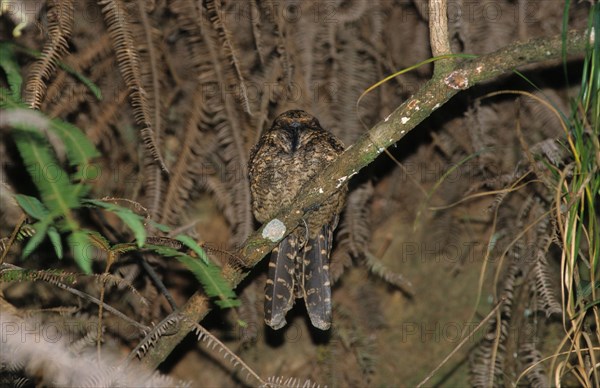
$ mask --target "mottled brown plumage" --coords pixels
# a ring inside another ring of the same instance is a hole
[[[269,276],[265,289],[265,322],[275,330],[286,325],[285,315],[293,305],[295,298],[303,298],[313,326],[326,331],[331,325],[331,295],[329,271],[329,258],[332,242],[332,234],[338,222],[338,216],[344,204],[347,189],[345,185],[316,209],[308,214],[303,223],[288,235],[273,251],[269,265]],[[290,110],[277,117],[269,130],[264,133],[251,153],[249,163],[250,188],[252,197],[252,209],[257,220],[262,223],[271,220],[282,207],[291,204],[303,185],[339,155],[345,149],[339,140],[321,127],[317,119],[302,110]]]

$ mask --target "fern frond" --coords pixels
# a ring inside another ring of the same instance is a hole
[[[411,282],[406,279],[400,274],[394,272],[390,269],[378,258],[371,253],[366,251],[364,256],[366,264],[370,271],[372,273],[379,277],[386,282],[398,288],[409,292],[412,287]]]
[[[134,233],[138,247],[142,247],[144,245],[146,238],[146,230],[143,223],[144,219],[143,217],[135,213],[129,209],[106,201],[87,199],[83,202],[86,204],[93,205],[110,211],[120,218]]]
[[[303,381],[299,378],[279,376],[272,376],[267,379],[266,384],[261,385],[261,388],[318,388],[322,386],[308,379]]]
[[[332,254],[331,267],[331,277],[334,282],[337,281],[342,274],[345,267],[349,267],[352,263],[352,258],[363,259],[369,247],[369,241],[371,234],[371,208],[370,204],[374,190],[373,186],[371,182],[367,182],[362,184],[351,192],[348,197],[341,224],[338,230],[336,239],[337,245]]]
[[[121,288],[125,288],[131,292],[138,300],[142,305],[146,306],[150,305],[149,304],[148,300],[136,289],[132,283],[121,277],[109,273],[105,273],[96,278],[98,283],[106,285],[107,287],[114,286]]]
[[[526,375],[527,381],[529,382],[528,386],[542,388],[551,386],[549,379],[542,362],[542,354],[536,347],[535,342],[530,342],[519,345],[519,357],[525,369],[532,368]]]
[[[93,158],[98,157],[100,154],[79,128],[59,119],[49,119],[39,112],[30,110],[20,101],[13,99],[10,96],[4,95],[0,97],[0,107],[5,109],[4,114],[6,114],[11,125],[21,131],[36,133],[42,133],[49,136],[51,140],[58,138],[62,144],[57,144],[57,141],[51,141],[54,148],[60,148],[61,151],[65,150],[70,165],[78,169],[78,173],[73,178],[78,179],[84,178],[83,174]],[[47,168],[51,165],[43,165]]]
[[[222,11],[221,6],[221,0],[208,0],[205,5],[208,13],[208,17],[219,37],[220,42],[222,46],[224,55],[226,59],[225,63],[231,63],[236,75],[240,90],[239,96],[245,111],[250,115],[252,115],[247,93],[247,89],[244,77],[242,73],[241,67],[232,42],[231,35],[224,22],[221,15]]]
[[[76,284],[77,274],[58,270],[28,270],[12,266],[3,265],[0,269],[0,282],[25,281],[43,281],[55,285],[61,286],[67,284]]]
[[[246,381],[251,381],[250,377],[263,386],[266,382],[232,350],[231,350],[215,336],[202,326],[199,324],[194,322],[194,329],[199,341],[205,342],[207,347],[213,349],[218,348],[218,352],[219,354],[223,353],[223,358],[231,364],[234,368],[246,373]]]
[[[48,32],[49,38],[45,43],[40,59],[34,64],[31,72],[31,76],[27,82],[25,88],[25,101],[31,108],[35,109],[39,108],[47,86],[45,83],[50,77],[54,71],[59,60],[67,51],[69,38],[73,27],[74,17],[74,6],[72,0],[49,0],[48,19]]]
[[[132,105],[137,123],[142,126],[141,132],[141,136],[152,159],[157,162],[163,171],[169,172],[160,153],[158,147],[158,140],[154,132],[153,121],[150,108],[147,101],[147,93],[144,87],[141,76],[138,49],[135,47],[130,26],[130,13],[120,0],[103,0],[98,3],[103,6],[102,11],[105,16],[109,34],[113,42],[114,48],[117,54],[118,63],[123,77],[130,91],[130,97],[132,101]]]
[[[154,346],[157,341],[164,335],[172,335],[178,330],[182,317],[179,313],[173,313],[162,320],[159,324],[155,326],[147,333],[142,341],[133,349],[128,358],[130,361],[133,355],[142,358],[150,348]]]
[[[81,338],[69,344],[68,348],[74,355],[78,355],[82,353],[86,348],[93,348],[96,344],[98,339],[97,336],[98,335],[97,330],[94,329],[89,331]],[[104,333],[106,327],[102,326],[102,333]]]
[[[41,341],[21,340],[21,335],[25,335],[24,331],[15,336],[10,336],[3,344],[3,350],[0,354],[0,362],[4,365],[24,371],[42,381],[44,385],[74,386],[85,387],[112,386],[188,386],[188,384],[163,377],[157,377],[156,373],[139,365],[129,365],[125,368],[119,355],[104,352],[99,360],[96,354],[85,353],[74,355],[65,340],[68,336],[63,334],[60,341],[50,339],[46,336],[41,336]],[[42,333],[57,328],[42,326],[37,322],[25,321],[11,314],[0,314],[0,324],[4,327],[8,325],[13,325],[21,330],[27,327],[39,327]]]
[[[46,139],[38,133],[28,130],[15,130],[13,134],[18,149],[25,163],[26,168],[40,193],[43,202],[53,216],[59,216],[64,218],[63,224],[66,230],[78,230],[78,224],[71,214],[71,210],[80,206],[80,196],[86,192],[82,185],[72,185],[68,174],[60,166],[58,162],[50,151],[50,146]]]
[[[168,257],[172,257],[178,260],[188,268],[202,285],[204,290],[208,296],[218,298],[215,302],[220,308],[227,308],[239,306],[240,301],[236,299],[236,295],[221,274],[220,268],[210,262],[206,263],[200,260],[194,258],[186,254],[170,248],[156,245],[146,245],[146,248],[150,249],[161,255]]]
[[[196,180],[204,180],[205,171],[198,171],[198,160],[197,150],[207,146],[202,144],[202,137],[199,129],[200,121],[202,117],[202,103],[205,98],[201,90],[197,90],[192,99],[190,111],[184,131],[181,144],[181,148],[177,160],[172,169],[171,174],[164,197],[163,205],[161,212],[160,222],[174,224],[178,221],[180,214],[185,211],[186,202],[190,196]]]

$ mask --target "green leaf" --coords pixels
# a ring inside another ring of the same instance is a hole
[[[50,240],[54,248],[56,254],[59,259],[63,259],[63,249],[61,239],[57,229],[53,226],[49,226],[47,233]]]
[[[189,256],[172,248],[154,245],[147,245],[146,248],[150,249],[161,255],[175,258],[185,265],[194,275],[203,287],[204,290],[209,297],[215,297],[219,299],[214,302],[221,308],[228,308],[235,307],[240,305],[240,301],[236,299],[236,295],[227,282],[222,276],[220,268],[215,265],[211,262],[207,264],[200,260]]]
[[[113,246],[110,250],[119,254],[125,253],[131,251],[137,250],[138,248],[136,244],[130,243],[120,243],[122,244],[117,244]]]
[[[88,167],[90,159],[101,156],[92,143],[79,128],[61,120],[57,119],[52,119],[50,122],[50,129],[59,136],[64,144],[70,165],[79,167],[80,173],[86,168]]]
[[[205,264],[209,264],[211,262],[210,261],[204,250],[200,247],[194,239],[188,236],[184,235],[178,235],[174,238],[181,242],[187,247],[196,253],[200,259],[202,259]]]
[[[80,198],[76,195],[79,191],[77,187],[71,184],[68,174],[62,169],[51,151],[48,143],[44,137],[39,133],[35,133],[16,129],[13,133],[13,137],[16,143],[18,149],[25,163],[26,168],[39,192],[43,203],[54,217],[59,216],[63,218],[63,223],[65,230],[70,231],[78,229],[78,225],[71,214],[71,209],[80,207]]]
[[[0,45],[0,67],[4,70],[10,89],[10,93],[14,99],[20,99],[22,80],[18,63],[16,60],[12,46],[6,42],[2,42]]]
[[[18,121],[21,116],[23,122],[14,122],[11,124],[22,131],[31,132],[33,135],[43,133],[48,130],[57,135],[65,146],[64,148],[66,152],[69,164],[78,168],[75,179],[87,178],[90,160],[100,155],[91,141],[87,138],[82,130],[75,126],[59,119],[50,119],[38,111],[30,109],[28,106],[19,100],[6,95],[2,95],[0,101],[0,106],[7,108],[6,113],[17,113],[21,110],[25,110],[27,114],[14,115]]]
[[[166,233],[171,231],[171,228],[168,226],[154,221],[150,220],[150,224],[155,228],[158,229],[158,230]]]
[[[38,220],[45,218],[49,213],[48,209],[35,197],[21,194],[15,194],[15,198],[18,203],[25,212],[32,217]]]
[[[49,216],[44,219],[32,225],[36,232],[28,241],[23,250],[22,254],[22,258],[26,258],[41,244],[45,237],[49,226],[53,219]]]
[[[102,235],[99,233],[95,231],[87,231],[88,237],[91,243],[98,248],[105,251],[109,251],[111,248],[109,241]]]
[[[211,263],[212,264],[206,264],[187,255],[180,255],[175,257],[186,266],[195,276],[203,286],[205,291],[209,296],[218,297],[219,299],[214,302],[221,308],[229,308],[238,306],[242,303],[237,299],[235,294],[229,285],[221,275],[220,268]]]
[[[146,231],[142,221],[143,218],[129,209],[118,205],[99,200],[87,199],[85,203],[97,206],[103,208],[112,212],[116,215],[133,231],[137,244],[140,248],[144,245],[146,237]]]
[[[67,239],[69,246],[73,253],[74,258],[76,262],[83,271],[87,274],[92,274],[92,258],[89,254],[89,249],[92,245],[87,231],[81,230],[77,230],[70,234]]]
[[[144,245],[146,237],[146,231],[144,226],[140,219],[140,216],[136,214],[129,209],[123,208],[123,211],[116,211],[115,213],[118,217],[122,219],[124,223],[128,225],[131,230],[133,231],[137,244],[140,248]]]

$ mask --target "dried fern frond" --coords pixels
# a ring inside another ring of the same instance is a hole
[[[41,107],[42,111],[46,112],[49,117],[60,117],[66,112],[71,112],[77,109],[79,105],[78,103],[89,98],[89,87],[85,84],[80,82],[73,84],[67,81],[73,76],[68,72],[60,69],[48,87],[47,93]],[[106,58],[112,58],[110,50],[110,40],[108,34],[103,34],[94,43],[86,47],[80,52],[75,54],[71,52],[64,60],[65,64],[75,71],[80,73],[93,67],[91,82],[97,82],[99,77],[106,77],[112,69],[113,64],[111,59],[110,67],[106,65]]]
[[[218,353],[222,355],[223,359],[231,364],[236,370],[238,367],[240,372],[245,372],[247,381],[254,379],[255,383],[257,382],[261,384],[261,386],[265,385],[265,381],[251,368],[238,356],[217,338],[202,326],[194,322],[194,331],[198,337],[198,341],[203,341],[209,349],[215,350],[215,348],[218,348]]]
[[[199,150],[207,146],[201,142],[203,138],[200,129],[201,122],[203,115],[202,103],[205,98],[201,90],[197,90],[191,101],[191,107],[182,137],[181,145],[176,162],[172,167],[171,174],[164,196],[163,204],[160,214],[159,222],[166,224],[175,225],[179,223],[181,214],[185,211],[187,201],[192,193],[192,190],[197,180],[201,180],[205,179],[202,175],[207,173],[198,168]]]
[[[40,385],[93,387],[102,386],[187,386],[187,383],[157,376],[155,372],[146,369],[139,365],[129,365],[125,368],[119,355],[104,352],[100,361],[95,353],[74,355],[70,350],[64,340],[58,341],[41,336],[36,340],[21,340],[21,338],[37,338],[32,336],[25,336],[24,332],[19,335],[8,336],[3,344],[3,350],[0,354],[0,363],[9,367],[25,371],[27,375],[34,376],[40,379]],[[8,313],[2,313],[0,317],[0,324],[4,327],[10,325],[21,330],[31,327],[38,327],[41,333],[48,332],[49,328],[33,322],[28,323]]]
[[[145,305],[149,305],[148,300],[135,288],[131,282],[119,276],[109,273],[104,273],[95,277],[97,282],[107,287],[115,286],[121,289],[125,288],[131,292],[138,300],[140,304]]]
[[[389,284],[398,288],[410,294],[411,292],[412,285],[410,281],[406,279],[400,274],[394,272],[390,269],[378,258],[371,253],[366,251],[364,256],[365,262],[370,272],[377,276]]]
[[[81,353],[87,348],[92,348],[96,346],[98,339],[98,333],[95,329],[89,331],[81,338],[69,344],[68,349],[75,355],[83,354]],[[105,331],[105,326],[102,326],[101,329],[103,335]]]
[[[522,273],[519,267],[519,263],[516,259],[508,268],[503,279],[504,283],[500,297],[504,299],[504,303],[500,309],[500,319],[497,315],[490,320],[486,334],[474,350],[469,354],[470,381],[473,386],[481,387],[488,386],[502,385],[504,380],[504,369],[506,353],[506,342],[509,335],[509,329],[511,320],[514,295],[514,291],[518,278],[522,277]]]
[[[164,335],[173,335],[178,329],[183,317],[178,313],[173,313],[163,319],[160,323],[153,327],[151,331],[147,333],[143,340],[131,351],[128,360],[131,360],[135,356],[143,358],[150,348],[154,346],[157,341]]]
[[[266,383],[260,386],[262,388],[318,388],[322,386],[308,379],[303,381],[300,379],[292,377],[287,378],[283,376],[272,376],[267,379]]]
[[[548,319],[551,315],[561,316],[563,312],[562,305],[557,295],[560,295],[560,287],[559,283],[560,275],[557,267],[553,267],[550,262],[551,252],[550,250],[557,237],[556,226],[548,217],[538,224],[537,235],[535,251],[533,255],[534,262],[532,270],[533,276],[530,282],[530,287],[533,293],[532,297],[539,297],[541,302],[539,306]]]
[[[143,84],[138,50],[134,43],[130,22],[131,13],[128,7],[119,0],[103,0],[98,3],[103,6],[102,11],[104,15],[117,57],[119,68],[129,90],[135,117],[137,124],[142,125],[141,136],[152,159],[157,162],[163,171],[168,171],[159,150],[159,140],[154,132],[153,118],[147,99],[148,94]]]
[[[342,274],[345,268],[352,264],[352,258],[356,258],[363,259],[369,248],[369,241],[371,234],[371,207],[370,205],[374,191],[373,184],[369,181],[362,184],[350,192],[344,212],[341,223],[337,231],[336,243],[337,245],[332,254],[330,274],[333,282],[337,281]]]
[[[534,342],[530,342],[519,345],[519,358],[523,365],[524,370],[531,368],[525,376],[526,376],[529,386],[543,388],[551,385],[542,361],[542,355]]]
[[[222,17],[223,12],[222,7],[221,0],[207,0],[205,4],[207,12],[207,15],[219,37],[219,40],[222,46],[225,59],[224,63],[230,63],[233,67],[239,88],[239,99],[246,113],[252,116],[252,112],[248,98],[246,83],[244,78],[239,60],[232,42],[231,33],[227,27]]]
[[[48,80],[56,68],[59,60],[67,53],[68,41],[72,31],[74,19],[74,6],[72,0],[49,0],[47,17],[48,21],[48,33],[49,39],[46,41],[40,57],[32,67],[30,76],[26,84],[25,89],[24,101],[33,109],[39,109],[47,87],[46,81]]]

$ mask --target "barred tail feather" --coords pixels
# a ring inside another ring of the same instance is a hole
[[[307,311],[313,326],[323,330],[329,330],[331,323],[332,312],[331,295],[331,286],[329,270],[329,258],[331,247],[333,229],[329,225],[325,225],[314,239],[309,240],[304,249],[303,265],[302,268],[303,273],[301,278],[303,284],[300,285],[303,291]]]
[[[298,250],[297,236],[290,235],[280,243],[278,247],[273,250],[269,264],[268,279],[265,286],[265,302],[264,306],[265,314],[265,322],[276,331],[286,325],[285,314],[292,308],[294,301],[294,287],[295,283],[294,279],[295,263]]]

